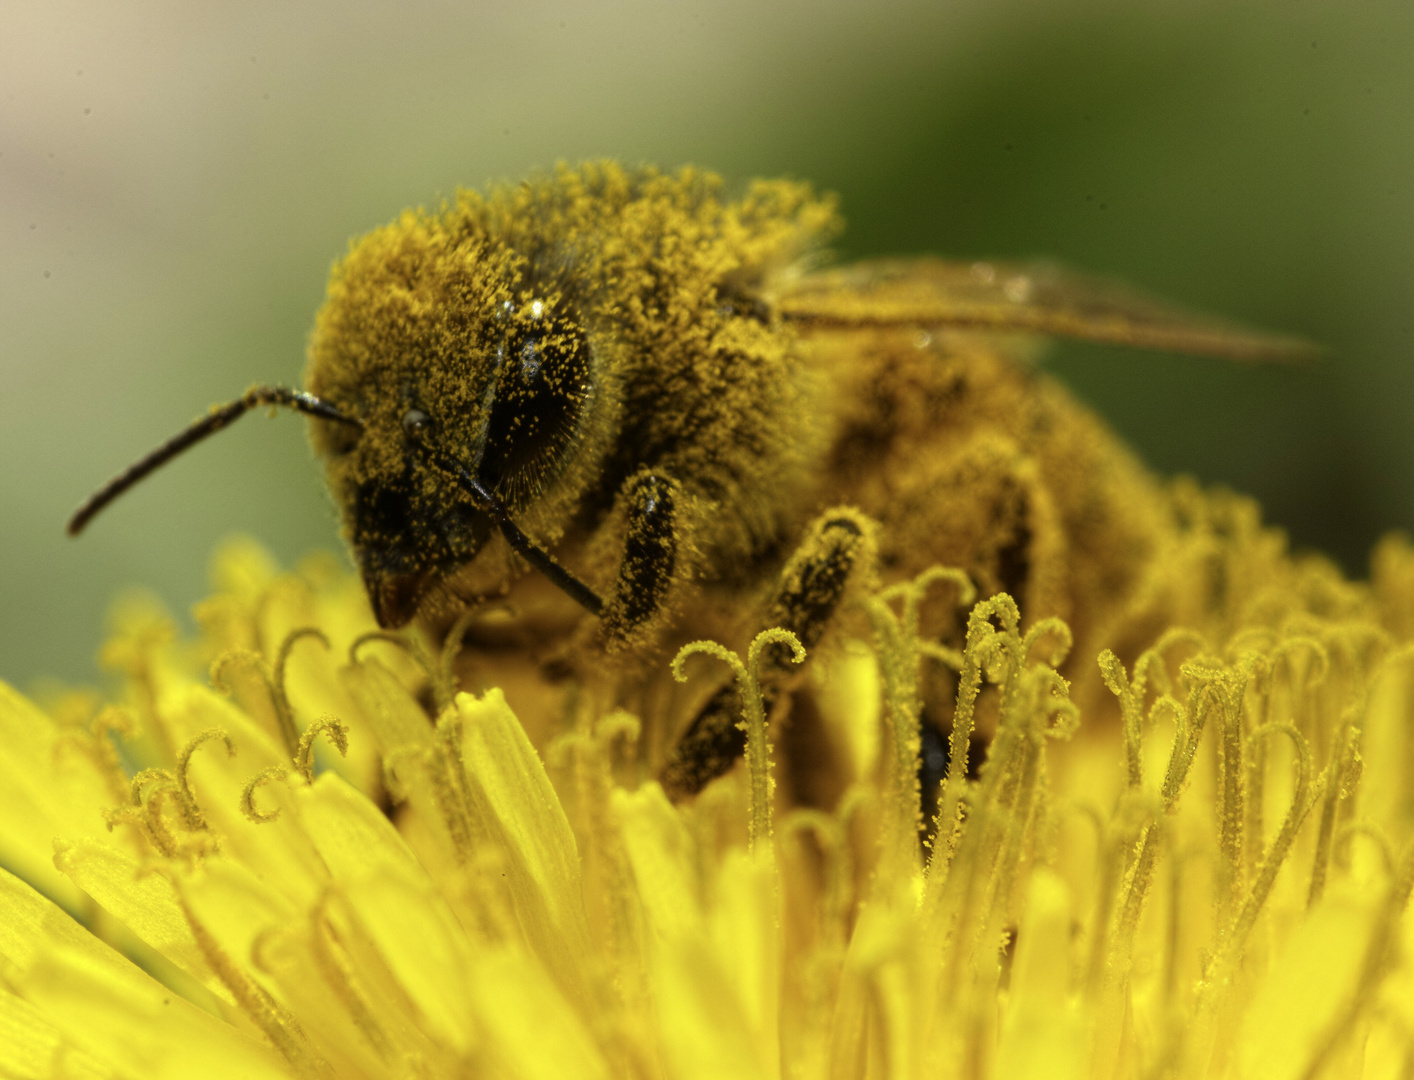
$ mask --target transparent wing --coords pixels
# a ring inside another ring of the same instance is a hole
[[[1309,360],[1319,354],[1317,348],[1305,340],[1255,331],[1157,301],[1118,283],[1044,263],[964,262],[922,257],[918,259],[868,261],[810,274],[790,283],[775,299],[785,319],[807,326],[847,328],[902,325],[971,327],[1030,332],[1181,353],[1211,355],[1245,361],[1290,362]]]

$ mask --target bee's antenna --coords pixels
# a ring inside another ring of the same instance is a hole
[[[212,408],[203,416],[120,473],[89,497],[70,518],[65,529],[70,536],[77,536],[98,512],[153,471],[198,442],[228,426],[251,409],[266,405],[287,407],[312,416],[362,427],[361,421],[340,411],[336,406],[309,393],[278,386],[254,386],[234,401]]]
[[[425,442],[419,441],[415,444],[436,467],[453,476],[461,487],[471,496],[476,506],[491,517],[510,546],[537,570],[588,611],[597,616],[603,614],[604,602],[592,589],[559,563],[547,552],[534,543],[512,520],[503,503],[460,463],[442,454]]]

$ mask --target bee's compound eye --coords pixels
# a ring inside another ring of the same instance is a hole
[[[412,436],[418,436],[426,432],[431,423],[429,416],[421,410],[416,408],[409,408],[402,418],[402,425],[406,433]]]

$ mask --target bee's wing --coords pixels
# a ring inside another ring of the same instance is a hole
[[[1212,355],[1247,361],[1296,361],[1314,358],[1319,350],[1304,340],[1253,331],[1159,302],[1117,283],[1044,263],[966,262],[923,259],[868,261],[806,275],[786,285],[775,298],[783,318],[807,326],[846,328],[899,325],[971,327],[1031,332],[1182,353]]]

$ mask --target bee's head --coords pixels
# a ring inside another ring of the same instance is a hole
[[[475,556],[496,528],[516,553],[595,615],[603,608],[599,598],[521,531],[512,517],[540,503],[575,456],[597,395],[593,351],[573,304],[556,288],[528,283],[524,259],[502,246],[493,246],[423,215],[412,213],[358,241],[335,271],[311,341],[306,391],[256,385],[235,400],[213,409],[109,481],[80,506],[67,525],[75,536],[110,502],[169,460],[258,406],[285,406],[315,418],[313,441],[321,453],[378,620],[385,627],[402,626],[417,614],[432,587]]]
[[[448,235],[421,218],[406,219],[362,239],[336,269],[311,342],[307,382],[310,391],[357,418],[362,425],[315,421],[314,444],[326,461],[329,479],[380,625],[397,627],[413,619],[430,589],[475,556],[504,516],[530,509],[562,472],[578,446],[596,391],[591,344],[571,304],[554,292],[543,295],[526,286],[523,262],[510,252]]]

